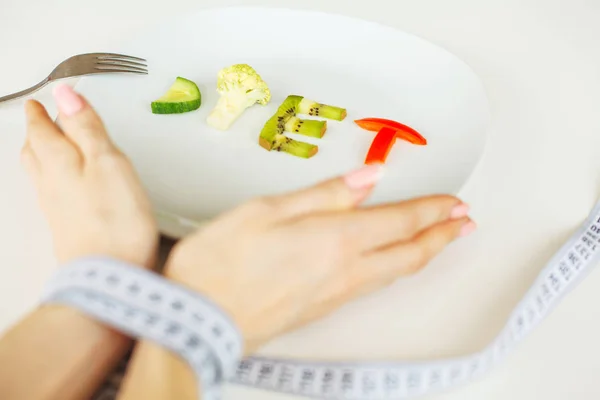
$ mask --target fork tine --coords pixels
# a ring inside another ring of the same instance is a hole
[[[146,64],[137,62],[107,59],[100,59],[96,61],[97,66],[98,65],[116,65],[132,67],[142,67],[146,68],[147,66]]]
[[[95,66],[95,70],[96,70],[109,73],[114,72],[122,72],[142,74],[148,74],[147,70],[142,68],[128,67],[121,66],[115,65],[99,65]]]
[[[114,58],[118,58],[126,60],[134,60],[139,61],[146,62],[146,60],[142,58],[131,56],[113,53],[97,53],[93,55],[95,55],[100,59]]]

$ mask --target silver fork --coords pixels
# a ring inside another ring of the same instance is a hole
[[[35,92],[39,90],[51,82],[61,79],[86,75],[104,73],[123,73],[148,74],[146,60],[141,58],[119,54],[107,53],[89,53],[87,54],[82,54],[71,57],[62,62],[43,80],[37,84],[25,90],[2,97],[0,97],[0,103],[20,98]]]

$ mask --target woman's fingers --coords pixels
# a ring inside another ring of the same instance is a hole
[[[317,224],[321,230],[330,231],[332,235],[338,235],[344,237],[355,246],[358,252],[369,252],[390,244],[410,239],[422,231],[436,224],[447,220],[465,217],[470,209],[456,197],[444,195],[439,195],[420,198],[393,204],[353,210],[345,212],[311,216],[309,223]]]
[[[439,195],[414,199],[395,204],[382,206],[366,209],[356,210],[344,219],[344,223],[349,224],[347,228],[360,232],[361,238],[359,242],[363,251],[369,251],[396,242],[408,240],[427,228],[446,220],[466,217],[470,208],[454,196]]]
[[[443,250],[447,246],[458,237],[470,234],[476,227],[474,222],[466,217],[439,223],[423,231],[409,241],[402,242],[384,247],[365,256],[359,266],[366,276],[370,276],[374,279],[393,280],[400,276],[412,274],[421,269]]]
[[[53,94],[60,112],[59,117],[61,126],[66,136],[70,138],[79,148],[85,159],[91,159],[108,152],[114,151],[115,147],[110,139],[100,118],[93,108],[89,105],[85,99],[66,84],[62,84],[55,87]]]
[[[434,257],[438,254],[451,242],[459,236],[469,234],[476,227],[468,217],[440,223],[422,232],[411,241],[389,246],[378,251],[362,257],[348,269],[339,271],[344,275],[334,277],[311,297],[309,301],[311,305],[304,310],[298,317],[297,321],[288,329],[291,330],[323,317],[347,303],[353,300],[387,286],[394,282],[397,278],[414,273],[425,266]]]
[[[449,244],[459,236],[470,234],[476,225],[467,217],[454,220],[449,220],[433,226],[425,230],[410,241],[400,243],[386,247],[362,257],[356,263],[350,263],[351,267],[344,271],[339,271],[344,275],[335,277],[325,286],[321,296],[316,295],[311,298],[312,306],[299,316],[298,321],[293,327],[301,326],[309,322],[322,317],[350,301],[389,285],[401,276],[413,274],[426,265]]]
[[[377,165],[363,167],[344,176],[329,180],[308,188],[300,190],[284,195],[271,197],[267,200],[278,212],[277,216],[279,220],[295,218],[306,214],[350,209],[356,206],[365,199],[382,176],[382,167]]]
[[[51,119],[46,110],[38,101],[30,100],[25,103],[25,109],[27,124],[27,146],[30,150],[33,156],[39,163],[41,169],[47,169],[61,168],[65,167],[69,168],[77,164],[80,160],[79,154],[70,141],[65,137],[61,131]]]

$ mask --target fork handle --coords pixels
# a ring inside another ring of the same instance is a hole
[[[28,95],[32,93],[36,92],[48,84],[50,81],[49,76],[42,81],[35,85],[29,88],[22,91],[11,94],[6,96],[0,97],[0,103],[17,99]]]

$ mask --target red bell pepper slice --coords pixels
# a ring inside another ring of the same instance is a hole
[[[392,120],[379,118],[364,118],[366,119],[355,120],[355,123],[364,129],[371,131],[379,131],[385,127],[396,130],[398,138],[409,142],[416,145],[426,145],[427,141],[419,132],[408,126]]]
[[[365,164],[370,164],[385,163],[387,157],[397,138],[397,130],[387,127],[383,127],[377,134],[374,139],[367,154],[365,161]]]

